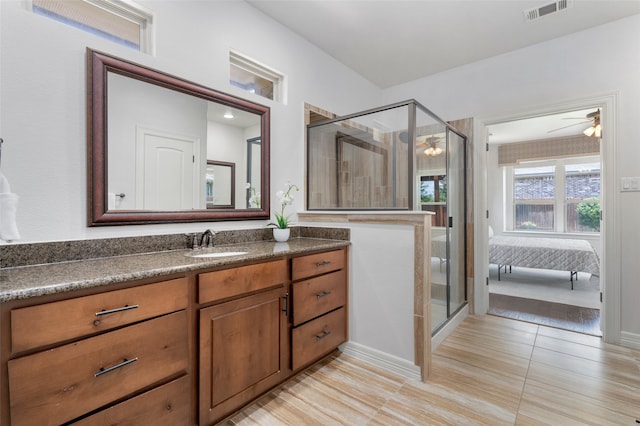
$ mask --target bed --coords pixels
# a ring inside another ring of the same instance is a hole
[[[579,271],[599,275],[599,257],[588,241],[575,239],[547,238],[507,236],[491,236],[489,240],[489,263],[498,265],[498,277],[500,281],[500,269],[515,266],[530,268],[558,270],[570,272],[571,289],[573,290],[573,281]],[[440,235],[432,239],[432,257],[440,258],[441,266],[446,260],[446,235]]]
[[[570,272],[571,289],[573,290],[573,279],[577,272],[584,272],[599,275],[599,257],[588,241],[584,240],[555,238],[536,238],[509,236],[495,236],[489,239],[489,263],[498,265],[499,280],[501,267],[511,266],[568,271]]]

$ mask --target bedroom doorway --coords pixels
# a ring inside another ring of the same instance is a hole
[[[488,126],[487,179],[488,183],[487,200],[489,213],[489,296],[487,313],[593,335],[601,336],[601,293],[599,260],[603,245],[600,236],[600,201],[603,197],[600,126],[602,107],[596,103],[582,107],[494,123]],[[566,256],[574,254],[573,244],[582,244],[585,258],[566,260]],[[565,244],[569,245],[565,252],[561,251]]]

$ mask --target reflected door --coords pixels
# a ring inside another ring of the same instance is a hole
[[[142,195],[136,198],[136,208],[150,210],[175,210],[192,209],[194,201],[195,151],[195,144],[193,140],[141,130],[138,139],[137,193]]]

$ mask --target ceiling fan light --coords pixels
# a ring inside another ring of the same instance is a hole
[[[422,153],[427,156],[432,156],[434,157],[439,155],[443,153],[444,151],[443,149],[439,147],[430,146]]]
[[[597,124],[594,131],[596,137],[600,138],[602,134],[602,129],[600,124]]]
[[[583,131],[583,134],[589,137],[590,137],[596,132],[596,128],[594,128],[593,126],[588,128]]]

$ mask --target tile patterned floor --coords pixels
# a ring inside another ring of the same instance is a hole
[[[268,425],[521,425],[635,425],[640,416],[640,351],[603,343],[600,338],[508,319],[486,315],[468,317],[436,350],[433,357],[433,373],[427,383],[407,379],[347,355],[337,353],[317,364],[223,422],[227,426]]]
[[[602,335],[600,328],[600,310],[539,300],[489,293],[489,308],[488,313],[494,315],[572,331],[598,336]]]

